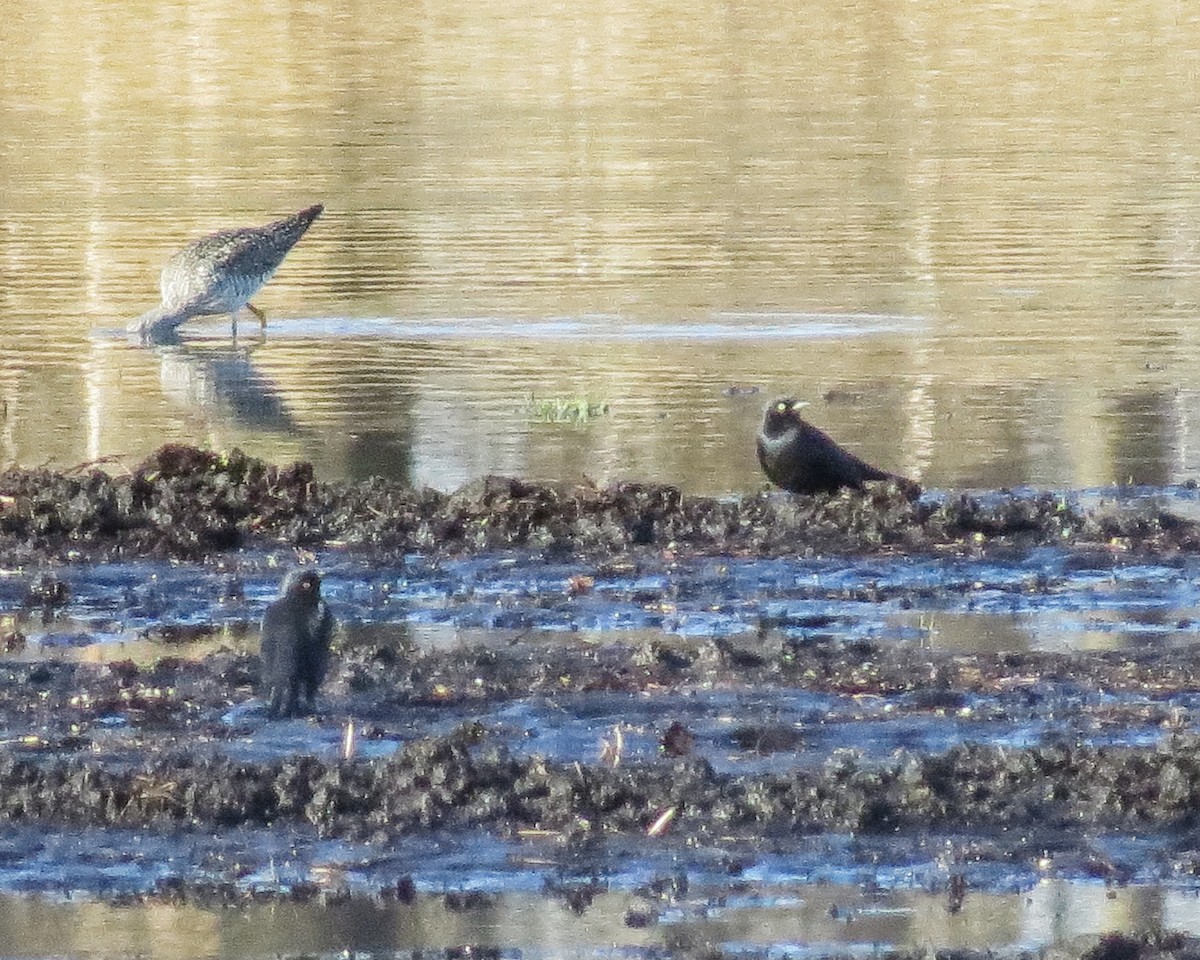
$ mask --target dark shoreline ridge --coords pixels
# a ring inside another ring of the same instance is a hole
[[[466,554],[516,548],[563,556],[616,554],[642,547],[686,553],[767,556],[865,552],[975,554],[996,546],[1023,549],[1037,546],[1118,549],[1163,555],[1200,550],[1200,524],[1146,503],[1108,502],[1086,509],[1060,493],[949,495],[911,503],[894,484],[873,484],[865,491],[801,497],[767,492],[728,498],[689,496],[668,485],[621,481],[603,488],[490,477],[450,495],[375,478],[356,483],[318,481],[309,462],[278,467],[235,451],[220,453],[167,444],[128,474],[112,475],[90,465],[71,471],[9,469],[0,475],[0,561],[12,564],[53,559],[102,561],[142,556],[197,560],[213,554],[256,545],[348,547],[386,557],[413,553]]]
[[[87,758],[48,761],[8,754],[0,757],[0,823],[221,829],[252,825],[309,824],[321,835],[381,840],[416,830],[482,828],[505,831],[532,829],[561,831],[563,841],[617,833],[642,833],[665,808],[677,809],[671,837],[766,839],[823,832],[884,835],[942,830],[1030,830],[1022,853],[1067,845],[1082,822],[1092,831],[1192,829],[1200,802],[1200,745],[1195,737],[1177,738],[1149,751],[1064,744],[1017,750],[967,743],[936,755],[905,753],[880,766],[840,756],[813,770],[751,776],[716,773],[701,759],[620,766],[553,763],[540,756],[516,757],[492,747],[471,748],[489,735],[478,724],[466,724],[451,734],[408,742],[390,759],[345,762],[306,755],[261,762],[245,762],[180,750],[130,765],[102,766]]]
[[[1048,851],[1087,851],[1098,832],[1135,830],[1172,838],[1167,875],[1199,875],[1200,741],[1175,695],[1196,689],[1200,649],[954,654],[893,645],[814,638],[767,646],[751,642],[746,657],[718,641],[680,639],[667,652],[657,647],[551,645],[534,657],[521,645],[407,652],[369,645],[339,651],[323,724],[336,727],[355,715],[363,740],[401,741],[389,757],[340,760],[327,755],[251,760],[230,758],[221,751],[263,721],[226,722],[225,710],[248,697],[259,667],[257,655],[225,650],[194,662],[165,656],[152,665],[9,661],[0,670],[0,726],[30,733],[0,753],[0,823],[202,829],[275,824],[316,829],[322,835],[380,839],[426,829],[555,830],[564,840],[643,833],[661,811],[675,807],[670,838],[766,840],[827,832],[917,838],[931,830],[984,832],[979,842],[964,841],[974,859],[1027,863]],[[596,754],[568,762],[511,750],[505,727],[467,719],[447,734],[407,735],[414,707],[453,717],[531,696],[569,705],[593,693],[667,693],[717,687],[765,691],[798,688],[845,696],[891,699],[893,719],[954,714],[972,702],[980,720],[1022,724],[1054,714],[1064,731],[1030,747],[963,742],[940,752],[900,749],[880,762],[841,750],[810,766],[796,767],[797,738],[781,739],[770,717],[751,717],[729,733],[723,749],[777,755],[778,763],[758,772],[721,772],[672,732],[676,717],[668,707],[653,730],[662,747],[653,758],[630,759],[614,767]],[[1153,744],[1118,746],[1078,742],[1079,730],[1156,730]],[[129,723],[116,742],[110,733],[114,714]],[[1117,878],[1128,865],[1110,867]]]

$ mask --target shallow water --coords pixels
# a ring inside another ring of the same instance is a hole
[[[743,558],[727,557],[680,559],[643,569],[614,567],[592,561],[549,561],[535,553],[518,552],[434,561],[414,554],[399,569],[367,564],[335,551],[316,557],[324,576],[323,591],[343,623],[344,643],[404,642],[420,648],[469,642],[496,643],[636,642],[645,636],[774,639],[830,635],[843,642],[869,638],[961,651],[1124,649],[1195,642],[1200,613],[1200,561],[1189,557],[1138,561],[1109,552],[1091,555],[1045,548],[1000,559],[916,557]],[[22,570],[0,575],[0,609],[8,609],[7,625],[23,634],[28,644],[20,656],[130,657],[130,644],[155,637],[179,648],[180,641],[205,641],[191,649],[201,656],[215,643],[254,644],[256,624],[290,560],[285,555],[245,552],[214,566],[136,562],[70,566],[54,572],[69,598],[65,606],[46,610],[30,596],[39,577]]]
[[[987,887],[971,888],[957,911],[948,909],[947,872],[935,843],[900,860],[827,868],[825,855],[841,860],[855,842],[835,837],[786,854],[701,850],[648,862],[626,850],[610,849],[591,862],[566,862],[561,853],[526,843],[508,851],[482,837],[439,839],[388,852],[356,850],[352,845],[307,842],[285,850],[264,833],[195,841],[191,855],[206,863],[214,876],[240,870],[240,889],[276,892],[302,882],[314,885],[311,902],[274,901],[238,908],[161,902],[148,907],[116,906],[79,896],[65,898],[41,877],[23,896],[0,895],[0,951],[12,956],[236,957],[270,955],[408,957],[412,951],[476,945],[502,948],[504,957],[656,957],[663,948],[707,943],[750,957],[876,950],[889,947],[984,948],[999,944],[1026,949],[1065,948],[1113,929],[1200,932],[1200,909],[1194,889],[1115,888],[1097,881],[998,876]],[[112,894],[135,889],[154,875],[154,839],[118,835],[40,838],[36,857],[73,863],[95,889]],[[344,896],[392,882],[397,875],[412,876],[418,896],[409,904]],[[578,910],[554,891],[591,889]],[[18,871],[0,866],[0,882],[10,889]],[[445,896],[464,893],[479,895],[461,907]],[[19,851],[26,838],[5,839],[6,853]],[[861,848],[863,859],[878,852]]]
[[[137,11],[86,1],[68,23],[53,4],[28,3],[4,25],[4,43],[22,52],[0,68],[0,115],[11,145],[0,156],[0,458],[28,465],[137,460],[167,438],[242,447],[271,460],[311,458],[325,477],[385,474],[448,488],[485,473],[668,480],[696,492],[746,491],[761,483],[750,444],[762,406],[778,393],[804,396],[815,421],[867,457],[938,488],[1176,483],[1195,476],[1200,258],[1195,10],[1170,0],[1120,11],[941,2],[882,12],[866,3],[696,5],[687,9],[564,2],[528,9],[462,3],[400,10],[376,2],[283,4],[265,19],[228,0],[204,0]],[[110,335],[154,302],[158,266],[187,239],[219,227],[263,222],[320,198],[328,209],[258,299],[272,319],[262,343],[252,321],[233,349],[223,320],[198,322],[183,349],[146,352]],[[607,403],[607,412],[583,424],[539,422],[537,400]]]
[[[641,650],[671,648],[673,638],[712,641],[712,656],[727,648],[756,657],[790,643],[851,645],[858,640],[962,652],[1172,649],[1196,645],[1200,592],[1195,561],[1096,566],[1068,553],[1046,549],[1006,562],[896,558],[794,560],[704,559],[676,562],[660,571],[605,572],[585,565],[547,563],[533,555],[507,554],[433,563],[415,556],[401,569],[367,567],[346,557],[326,556],[324,592],[340,621],[339,648],[391,648],[404,657],[422,650],[490,649],[531,663],[556,644],[591,650],[617,664],[634,661]],[[1041,684],[1036,698],[1025,687],[938,703],[902,695],[864,698],[779,686],[695,688],[682,694],[601,692],[432,706],[379,704],[377,695],[358,696],[335,682],[324,697],[325,722],[270,723],[249,692],[220,720],[237,735],[210,748],[249,761],[306,752],[338,756],[347,719],[382,726],[358,748],[363,756],[386,756],[411,737],[447,732],[465,721],[479,720],[516,754],[534,752],[565,763],[592,755],[617,726],[622,729],[626,757],[656,757],[665,723],[676,719],[696,735],[695,752],[719,770],[735,773],[820,764],[840,749],[880,762],[901,748],[936,753],[972,740],[1028,746],[1065,734],[1083,744],[1154,744],[1169,720],[1176,731],[1187,729],[1198,703],[1183,692],[1166,699],[1151,692],[1080,693],[1067,677]],[[246,555],[225,570],[145,562],[69,568],[60,575],[71,597],[63,608],[28,607],[28,577],[0,579],[0,602],[14,611],[2,620],[7,635],[22,637],[10,660],[153,661],[162,656],[200,658],[226,650],[257,650],[257,622],[278,581],[266,555]],[[92,741],[92,753],[120,755],[136,730],[119,713]],[[578,577],[592,578],[585,591],[571,587]],[[24,730],[0,731],[14,743]],[[1113,720],[1097,725],[1097,709]]]

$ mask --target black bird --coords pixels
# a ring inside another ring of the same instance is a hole
[[[263,617],[261,651],[263,683],[270,696],[269,715],[275,717],[296,715],[300,712],[298,702],[302,694],[310,710],[317,690],[325,676],[334,621],[328,606],[320,595],[321,577],[314,570],[296,570],[289,573],[282,582],[278,598],[269,605]]]
[[[773,483],[790,492],[808,495],[825,492],[834,492],[842,488],[862,489],[865,481],[889,481],[895,483],[910,500],[920,496],[921,487],[912,480],[877,469],[841,447],[825,433],[802,419],[796,411],[805,404],[790,398],[776,400],[767,409],[757,439],[758,458],[763,470]]]
[[[265,315],[249,301],[271,277],[288,253],[323,210],[323,205],[316,204],[287,217],[262,226],[222,230],[192,242],[169,259],[163,267],[160,278],[161,304],[132,321],[126,329],[147,341],[160,341],[172,336],[177,327],[193,317],[227,313],[232,317],[236,334],[236,313],[244,306],[251,310],[265,327]]]

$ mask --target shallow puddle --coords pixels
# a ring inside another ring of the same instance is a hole
[[[296,955],[328,957],[410,957],[417,951],[472,948],[470,955],[539,958],[649,957],[704,947],[743,957],[865,955],[892,948],[1027,950],[1079,947],[1079,939],[1119,928],[1128,932],[1165,928],[1200,935],[1200,902],[1195,893],[1107,887],[1100,883],[1038,882],[1018,892],[970,892],[953,908],[945,890],[931,891],[918,880],[899,885],[772,883],[748,875],[736,884],[711,885],[676,873],[648,876],[632,887],[588,878],[563,884],[547,880],[547,890],[576,891],[573,897],[513,889],[491,894],[487,886],[421,884],[411,904],[339,896],[340,878],[327,871],[334,888],[305,903],[271,901],[234,908],[193,904],[154,903],[138,906],[60,897],[0,897],[0,953],[30,957],[242,958]]]
[[[465,643],[509,643],[515,637],[531,643],[630,641],[650,633],[691,638],[800,638],[832,633],[844,641],[867,638],[964,651],[1116,649],[1194,641],[1200,600],[1200,560],[1178,557],[1168,562],[1122,561],[1120,554],[1089,555],[1041,548],[1008,560],[906,557],[794,559],[702,558],[623,567],[587,561],[549,562],[536,554],[520,553],[436,561],[413,555],[399,568],[368,566],[331,551],[321,559],[325,593],[343,626],[344,645],[393,641],[430,649]],[[257,622],[290,561],[280,555],[240,554],[219,567],[145,563],[67,566],[51,575],[62,597],[46,600],[38,576],[17,570],[0,577],[0,616],[7,633],[22,635],[23,645],[10,643],[8,653],[23,657],[140,657],[156,650],[178,656],[204,656],[217,645],[256,647]]]
[[[1065,552],[1040,550],[1009,562],[909,558],[755,559],[704,558],[622,573],[582,563],[554,564],[531,555],[488,556],[434,563],[415,556],[398,569],[367,567],[336,553],[325,556],[325,592],[341,623],[339,646],[345,655],[386,649],[403,659],[422,654],[489,651],[503,663],[535,664],[569,648],[618,668],[700,642],[700,656],[753,663],[794,645],[878,643],[921,650],[973,653],[1170,648],[1196,642],[1197,562],[1092,566]],[[567,762],[593,757],[618,729],[627,761],[658,756],[665,725],[679,722],[695,737],[694,751],[720,771],[745,772],[820,764],[839,749],[879,761],[902,749],[934,753],[971,741],[1026,746],[1066,732],[1082,744],[1143,744],[1195,727],[1196,697],[1180,690],[1165,698],[1137,691],[1078,690],[1067,677],[1047,680],[1032,695],[1026,688],[938,696],[824,691],[750,677],[672,690],[547,691],[514,699],[449,696],[444,702],[412,703],[356,689],[352,671],[339,676],[336,662],[318,721],[268,722],[249,686],[207,714],[213,749],[249,761],[306,751],[335,758],[344,748],[347,723],[373,730],[355,746],[359,756],[387,756],[413,737],[445,733],[461,723],[480,720],[511,751]],[[39,580],[14,574],[0,580],[10,661],[153,662],[162,657],[202,660],[225,651],[256,651],[258,620],[280,577],[265,555],[246,555],[222,568],[140,563],[68,567],[54,575],[68,597],[61,606],[30,607]],[[137,718],[118,709],[90,729],[89,749],[119,756],[139,739]],[[31,734],[23,718],[0,732],[12,744]],[[491,668],[481,663],[476,684],[483,688]]]

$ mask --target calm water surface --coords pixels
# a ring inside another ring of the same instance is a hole
[[[1115,928],[1152,931],[1164,924],[1183,933],[1200,934],[1200,911],[1194,896],[1048,882],[1021,893],[968,895],[961,913],[947,912],[944,894],[936,896],[919,889],[881,890],[867,896],[854,886],[777,886],[762,895],[721,895],[699,888],[665,908],[625,890],[599,894],[582,916],[540,897],[510,893],[467,913],[451,912],[437,893],[410,906],[353,902],[329,908],[316,905],[264,905],[241,910],[162,905],[144,910],[37,899],[0,899],[0,949],[11,955],[38,957],[126,955],[158,960],[291,956],[396,960],[427,951],[460,950],[465,944],[508,945],[499,956],[537,958],[650,958],[690,954],[708,944],[721,944],[731,956],[760,957],[841,955],[874,956],[882,947],[985,950],[993,944],[992,931],[1002,930],[1013,948],[1062,950],[1065,955]],[[663,916],[642,930],[625,923],[629,913],[660,910]]]
[[[685,10],[625,2],[518,7],[457,2],[396,8],[383,2],[274,4],[268,14],[223,0],[124,8],[86,0],[66,16],[57,4],[25,3],[1,27],[0,100],[0,459],[67,466],[106,456],[132,462],[166,439],[241,447],[269,459],[312,458],[326,478],[380,473],[446,488],[496,470],[537,477],[658,479],[717,494],[760,486],[750,442],[763,404],[781,392],[812,400],[811,418],[863,454],[936,487],[1177,482],[1198,473],[1200,254],[1200,11],[1178,0],[1158,0],[1124,10],[1027,4],[701,3]],[[230,344],[222,321],[197,322],[183,347],[153,352],[129,345],[116,331],[155,300],[159,266],[185,240],[219,227],[263,222],[320,199],[328,210],[256,301],[273,317],[266,336]],[[606,402],[607,410],[583,425],[541,422],[539,400]]]

